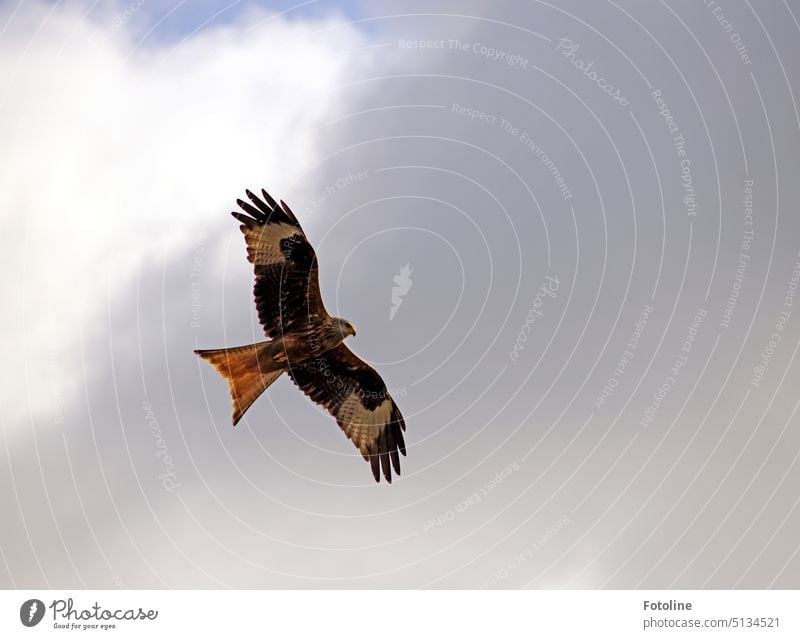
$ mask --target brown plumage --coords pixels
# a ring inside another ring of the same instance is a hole
[[[355,355],[344,343],[345,337],[356,334],[350,321],[330,316],[326,311],[321,296],[316,255],[294,214],[282,200],[279,205],[262,189],[263,200],[249,191],[245,192],[250,202],[236,200],[244,213],[232,211],[245,238],[248,259],[255,267],[254,297],[259,320],[269,341],[234,348],[194,351],[209,363],[228,381],[232,401],[234,426],[258,397],[285,372],[306,395],[333,415],[340,427],[370,464],[375,480],[379,482],[381,472],[388,483],[392,482],[392,469],[400,475],[400,454],[406,454],[403,432],[405,428],[404,420],[380,375],[368,364]]]

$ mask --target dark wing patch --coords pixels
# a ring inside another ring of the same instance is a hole
[[[392,467],[396,474],[400,474],[400,454],[405,455],[406,451],[403,434],[405,424],[399,409],[390,395],[380,375],[368,364],[359,358],[343,343],[335,348],[298,365],[290,363],[289,374],[295,383],[306,395],[329,411],[335,418],[340,427],[370,464],[376,481],[380,481],[381,470],[386,481],[392,483]]]
[[[291,331],[296,331],[328,316],[321,297],[316,256],[295,215],[283,201],[278,205],[266,191],[262,190],[263,200],[247,189],[246,193],[250,203],[240,199],[236,201],[244,212],[232,212],[233,217],[242,223],[240,228],[246,239],[248,261],[253,262],[255,275],[254,296],[259,319],[268,337],[275,338]]]

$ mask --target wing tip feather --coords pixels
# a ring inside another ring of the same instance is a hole
[[[277,205],[276,201],[272,197],[266,190],[262,188],[262,194],[267,204],[273,209],[274,209],[278,206]]]
[[[247,228],[256,228],[258,225],[258,221],[242,213],[235,211],[231,211],[231,215],[237,220],[242,223],[240,228],[244,233]]]
[[[282,209],[285,214],[294,224],[299,226],[299,222],[295,215],[286,203],[282,200],[280,200],[280,204]]]
[[[375,453],[369,453],[369,459],[374,479],[378,484],[380,481],[380,461],[379,456]]]

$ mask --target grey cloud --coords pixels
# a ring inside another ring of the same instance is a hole
[[[200,263],[199,326],[192,326],[192,249],[143,270],[138,287],[112,300],[108,321],[87,330],[83,353],[90,371],[85,396],[64,397],[64,428],[36,438],[44,472],[41,478],[33,436],[12,438],[0,490],[12,522],[0,534],[11,580],[24,587],[91,585],[210,587],[491,587],[732,588],[797,587],[797,461],[800,443],[794,423],[798,307],[782,329],[776,329],[800,247],[797,216],[798,120],[792,100],[798,78],[797,29],[785,6],[755,7],[781,59],[746,3],[731,3],[725,12],[749,48],[747,65],[713,14],[698,2],[593,4],[578,1],[502,8],[486,3],[401,3],[365,9],[373,18],[360,25],[377,46],[342,90],[337,111],[317,133],[317,158],[280,196],[293,206],[318,250],[325,301],[332,312],[352,319],[360,331],[350,347],[378,366],[406,416],[409,451],[401,478],[391,487],[372,485],[368,470],[332,421],[283,379],[232,430],[225,384],[193,357],[191,349],[249,342],[260,336],[250,298],[251,277],[238,232],[224,209],[208,232]],[[171,493],[158,478],[166,469],[143,406],[151,406],[181,487]],[[393,279],[406,263],[414,270],[401,307],[390,321]],[[630,101],[622,106],[574,61],[582,60]],[[775,332],[782,335],[756,387],[753,372]],[[753,179],[753,226],[746,224],[745,184]],[[15,485],[32,538],[29,544],[16,504]],[[64,449],[66,439],[78,489],[74,490]],[[75,501],[79,492],[97,543]],[[677,133],[684,135],[686,156],[678,156]],[[670,133],[665,107],[679,129]],[[749,256],[737,282],[741,254]],[[723,320],[735,290],[729,323]]]

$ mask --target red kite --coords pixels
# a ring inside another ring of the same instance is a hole
[[[399,453],[406,454],[403,434],[405,423],[381,376],[368,364],[355,355],[344,343],[344,338],[357,333],[349,320],[330,316],[324,306],[320,291],[317,258],[296,217],[282,200],[279,207],[266,191],[262,190],[263,201],[248,190],[246,194],[252,203],[236,200],[245,213],[233,212],[245,237],[248,259],[254,266],[255,275],[254,296],[259,319],[269,340],[235,348],[194,351],[208,362],[227,380],[233,404],[232,418],[234,426],[250,406],[284,371],[305,394],[332,414],[340,427],[370,464],[375,480],[379,482],[381,469],[387,482],[392,482],[392,468],[400,475]]]

